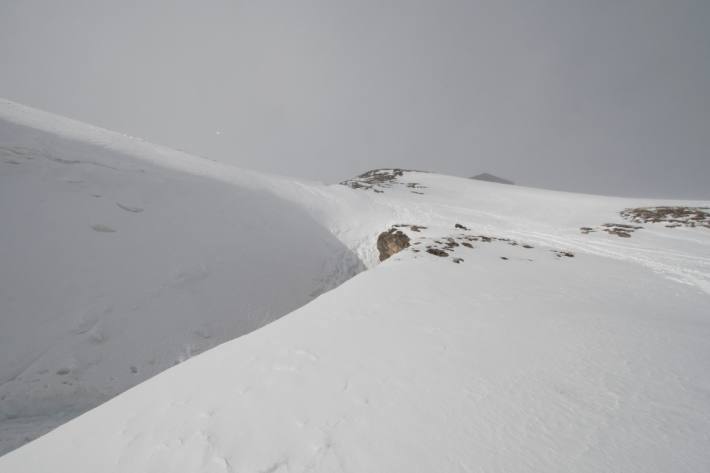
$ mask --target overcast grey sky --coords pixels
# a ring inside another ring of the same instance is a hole
[[[467,176],[486,171],[532,186],[622,195],[710,198],[710,0],[525,0],[457,1],[315,0],[311,1],[231,0],[0,0],[0,96],[26,104],[251,169],[334,182],[375,167],[406,167]]]

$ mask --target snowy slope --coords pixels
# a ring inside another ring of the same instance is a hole
[[[0,116],[0,453],[4,453],[188,357],[261,326],[298,307],[358,272],[363,266],[352,253],[300,205],[269,192],[267,185],[280,179],[229,170],[247,183],[220,181],[159,166],[159,161],[142,159],[142,154],[150,154],[151,145],[138,142],[143,148],[136,150],[132,140],[99,130],[90,141],[69,133],[92,128],[55,118],[60,134],[48,127],[45,114],[12,105],[12,113]],[[23,125],[22,118],[35,120],[45,131]]]
[[[296,238],[277,266],[268,250],[255,256],[266,278],[279,279],[270,295],[303,294],[302,280],[288,278],[315,231],[334,251],[314,254],[329,262],[331,269],[310,274],[335,274],[338,282],[357,272],[357,259],[371,269],[271,324],[196,356],[131,389],[35,441],[0,458],[0,472],[111,472],[486,471],[693,472],[710,470],[710,370],[710,228],[668,227],[663,222],[639,224],[623,238],[612,224],[629,225],[619,214],[627,208],[665,205],[707,207],[709,202],[664,202],[560,193],[417,172],[384,170],[333,187],[261,176],[246,180],[239,170],[190,157],[156,163],[148,148],[119,159],[147,169],[144,176],[180,174],[161,187],[161,206],[178,199],[181,231],[200,231],[189,244],[206,247],[200,216],[212,207],[198,198],[180,202],[176,192],[256,192],[250,205],[240,206],[241,198],[225,201],[219,219],[250,218],[250,209],[261,209],[270,229],[284,219],[281,206],[298,213],[286,228],[304,232],[304,241]],[[394,225],[410,237],[411,246],[378,265],[376,235]],[[67,194],[48,170],[35,171],[34,192],[16,194],[26,200],[48,187],[54,200]],[[159,312],[146,308],[142,318],[161,318],[182,306],[172,300],[195,295],[196,284],[176,287]],[[134,240],[150,255],[179,231],[175,225],[151,239],[144,233]],[[223,295],[225,305],[241,300],[238,294],[225,294],[211,270],[200,288]],[[43,239],[28,242],[46,256],[72,241],[65,235],[54,248]],[[12,116],[12,122],[47,130],[47,120]],[[238,253],[224,263],[223,271],[238,271],[247,253]],[[200,321],[212,298],[193,300]],[[150,208],[146,203],[120,202],[127,206],[145,206],[144,213],[118,212],[125,217],[145,216]],[[101,254],[86,238],[77,254]],[[1,192],[19,176],[4,169]],[[111,185],[91,175],[84,184],[111,189]],[[51,209],[65,221],[73,216],[59,203]],[[102,353],[103,360],[132,353],[131,349]],[[106,217],[107,207],[95,214],[83,209],[79,215]],[[51,272],[63,266],[52,260],[41,268]],[[88,229],[90,237],[120,236]],[[77,274],[102,273],[99,264]],[[219,245],[219,260],[233,248]],[[26,240],[34,234],[26,228],[17,234]],[[107,140],[81,128],[101,145]],[[327,277],[315,285],[321,289],[333,282]],[[140,280],[134,290],[139,292],[149,281]],[[28,220],[2,207],[19,222]],[[17,282],[15,289],[28,291],[28,285]],[[127,284],[124,272],[115,284]],[[3,279],[11,278],[3,264]],[[254,223],[255,233],[266,234]]]

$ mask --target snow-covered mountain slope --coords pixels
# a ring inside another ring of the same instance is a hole
[[[401,254],[265,328],[214,349],[156,377],[0,460],[0,471],[174,472],[271,471],[548,471],[706,471],[710,465],[707,448],[710,433],[708,296],[694,287],[676,284],[632,263],[584,254],[560,258],[546,250],[489,242],[461,252],[465,263],[454,264],[447,258]]]
[[[109,292],[101,278],[110,273],[117,287],[131,283],[137,295],[172,279],[145,259],[183,231],[194,235],[181,248],[199,262],[225,259],[222,269],[258,292],[274,278],[268,294],[300,304],[316,293],[297,274],[310,275],[317,292],[356,273],[359,260],[370,269],[275,322],[175,366],[0,459],[0,472],[149,472],[556,471],[693,472],[710,470],[710,271],[710,203],[624,199],[546,191],[405,170],[376,170],[332,187],[248,173],[214,163],[160,149],[156,159],[147,143],[129,152],[124,138],[59,120],[61,130],[49,129],[51,120],[40,114],[13,111],[3,126],[21,126],[33,140],[50,132],[73,136],[72,147],[94,142],[105,165],[146,169],[125,179],[103,177],[103,166],[70,164],[45,159],[22,175],[19,164],[3,164],[1,191],[27,207],[0,206],[3,222],[12,216],[21,230],[13,238],[2,232],[3,258],[15,258],[0,277],[15,282],[15,292],[42,296],[78,258],[79,269],[68,271],[84,285],[78,292],[117,305],[133,300],[122,291]],[[106,340],[141,338],[123,349],[93,351],[107,370],[161,337],[159,329],[189,302],[196,324],[253,294],[217,277],[210,263],[207,277],[170,288],[154,309],[146,306],[141,319],[155,321],[153,335],[124,335],[121,325],[134,319],[117,317]],[[140,248],[141,275],[112,262],[85,266],[107,248],[89,239],[140,231],[130,218],[147,217],[149,209],[165,207],[178,223],[163,217],[158,235],[144,230],[122,248]],[[225,231],[238,247],[254,241],[232,228],[234,220],[247,220],[255,236],[278,234],[284,252],[273,256],[268,245],[252,258],[264,278],[252,281],[244,269],[249,257],[213,234]],[[71,212],[80,200],[59,170],[83,169],[83,186],[114,204]],[[410,246],[378,265],[377,235],[391,228],[404,235]],[[33,262],[41,288],[13,279],[13,271],[22,271],[22,261]],[[11,351],[45,343],[29,327]],[[151,199],[124,202],[123,187],[144,191]],[[62,239],[36,235],[36,213],[53,225],[40,227]],[[80,336],[67,335],[60,343],[81,354]],[[2,284],[3,325],[18,319],[3,312],[12,300]],[[40,371],[31,366],[19,376],[29,384]],[[44,150],[52,157],[64,146],[54,139]],[[113,233],[92,229],[97,223],[119,230]],[[158,175],[166,185],[142,185]],[[74,249],[79,227],[89,229]],[[101,323],[125,311],[112,309]],[[313,232],[318,248],[308,250]],[[313,270],[314,258],[327,269]],[[215,258],[208,259],[216,238]],[[290,230],[304,233],[291,240]]]
[[[710,220],[704,222],[696,228],[668,228],[669,222],[650,223],[635,231],[630,238],[621,238],[606,233],[604,225],[615,224],[640,226],[619,215],[624,209],[643,208],[667,205],[692,208],[705,207],[705,212],[710,212],[710,202],[619,198],[569,193],[484,182],[429,173],[398,170],[381,170],[380,174],[389,175],[386,179],[376,178],[373,188],[354,186],[359,194],[367,194],[373,200],[371,219],[374,224],[370,230],[396,224],[411,224],[428,226],[426,230],[410,234],[419,236],[444,237],[451,235],[457,222],[480,233],[521,240],[550,248],[568,249],[636,263],[670,279],[694,286],[710,294],[710,226]],[[353,181],[364,181],[367,186],[372,185],[372,176],[345,182],[351,186]],[[373,256],[360,249],[361,258],[371,264]],[[387,212],[383,211],[379,206],[387,206]],[[350,238],[347,245],[351,245],[355,238]],[[587,227],[591,232],[581,230]]]
[[[126,145],[133,141],[116,135],[111,146],[101,130],[82,142],[66,132],[58,134],[26,126],[18,118],[35,118],[39,113],[14,106],[15,113],[3,120],[0,113],[0,453],[4,453],[192,355],[248,332],[292,311],[364,268],[355,255],[300,205],[269,192],[269,185],[281,179],[229,170],[247,183],[225,182],[156,165]],[[139,142],[143,154],[150,154],[150,145]],[[73,123],[75,131],[92,130]],[[59,125],[73,124],[56,118]]]

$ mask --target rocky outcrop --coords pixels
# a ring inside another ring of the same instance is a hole
[[[706,207],[659,206],[661,207],[650,207],[630,208],[626,209],[621,212],[622,217],[635,223],[665,223],[666,227],[673,228],[682,226],[687,227],[703,227],[710,228],[710,208]]]
[[[377,246],[379,253],[379,257],[380,261],[384,261],[393,255],[410,246],[410,238],[403,232],[394,228],[392,228],[387,231],[380,234],[377,240]]]
[[[622,238],[630,238],[632,233],[645,227],[625,224],[611,223],[607,223],[595,228],[591,227],[580,227],[580,232],[586,235],[594,232],[601,231],[605,232],[611,235],[615,235]]]
[[[356,189],[367,190],[372,190],[376,193],[383,193],[387,190],[397,186],[403,186],[410,190],[410,192],[417,194],[423,194],[420,189],[425,189],[426,187],[417,182],[410,181],[409,179],[402,180],[405,174],[422,173],[425,171],[419,171],[395,168],[393,169],[377,169],[369,171],[360,175],[355,178],[340,182],[340,184]]]

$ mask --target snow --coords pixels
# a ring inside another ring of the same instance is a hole
[[[6,452],[190,356],[255,329],[291,311],[364,268],[357,258],[303,209],[268,192],[162,168],[115,151],[41,132],[6,121],[0,123],[0,318],[0,452]]]
[[[112,134],[14,105],[0,108],[0,147],[31,150],[32,161],[1,154],[22,164],[0,163],[0,218],[16,231],[0,233],[0,284],[2,375],[22,367],[20,378],[0,386],[17,401],[0,400],[22,419],[36,415],[57,416],[58,400],[79,398],[115,371],[123,378],[106,393],[125,392],[0,459],[0,472],[153,472],[554,471],[694,472],[710,470],[710,256],[710,229],[645,224],[628,239],[601,232],[583,234],[579,228],[625,222],[618,213],[629,207],[669,205],[708,206],[709,202],[680,202],[606,197],[547,191],[408,171],[395,180],[368,190],[308,183],[253,173],[158,148]],[[378,265],[376,235],[396,224],[423,225],[419,232],[401,226],[413,245]],[[68,395],[55,383],[51,402],[41,399],[33,379],[50,366],[43,380],[75,376],[82,388]],[[165,370],[207,320],[215,339],[183,354],[186,361]],[[445,244],[448,238],[472,244],[455,246],[442,258],[426,253],[425,246]],[[130,367],[143,379],[147,356],[156,351],[162,363],[138,384]],[[249,326],[246,308],[271,316]],[[13,419],[0,420],[0,433],[13,429]],[[75,406],[83,411],[111,395]],[[96,162],[70,165],[55,158]],[[102,225],[116,232],[95,231],[91,225]],[[51,347],[35,361],[36,349]]]

